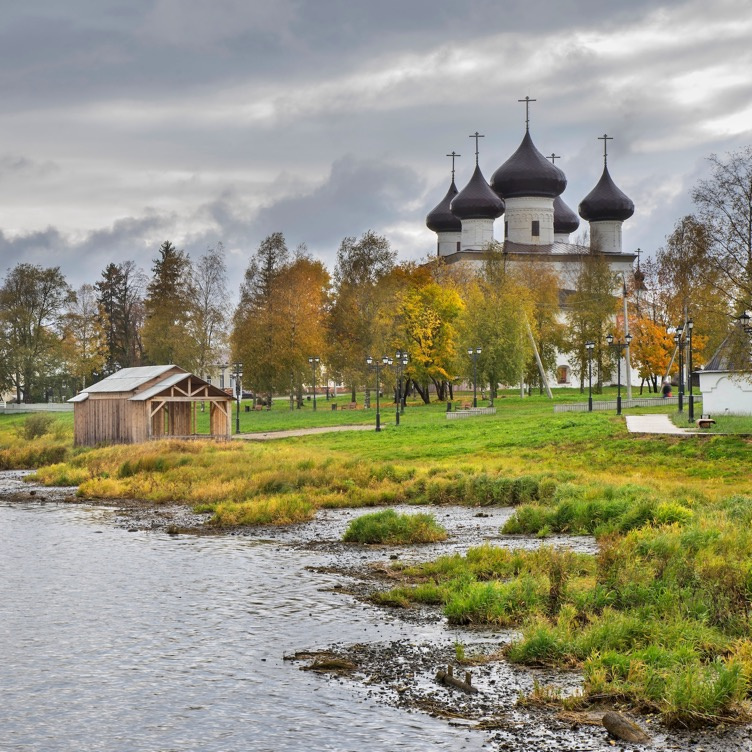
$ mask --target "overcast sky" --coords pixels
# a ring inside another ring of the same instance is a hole
[[[524,133],[524,96],[531,96],[531,134],[540,152],[558,154],[569,184],[562,198],[574,209],[597,182],[602,168],[602,133],[609,133],[609,167],[616,184],[633,199],[637,211],[624,227],[624,249],[655,253],[680,217],[692,210],[688,190],[707,173],[706,157],[752,143],[752,5],[748,0],[676,1],[618,0],[107,0],[4,1],[0,41],[0,274],[19,261],[61,267],[73,286],[96,281],[106,263],[133,259],[148,272],[161,242],[167,238],[196,258],[217,241],[225,244],[233,294],[251,254],[269,232],[283,231],[291,248],[302,242],[331,268],[340,239],[372,229],[387,236],[401,259],[421,259],[435,251],[435,235],[424,226],[425,215],[447,191],[451,150],[459,152],[457,183],[460,190],[472,173],[474,148],[469,133],[482,132],[480,164],[487,178],[515,151]]]

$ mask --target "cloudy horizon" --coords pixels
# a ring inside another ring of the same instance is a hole
[[[531,96],[531,136],[543,154],[556,153],[569,182],[563,198],[574,209],[595,184],[602,169],[602,133],[609,133],[609,168],[616,183],[636,203],[635,215],[624,225],[624,248],[653,256],[680,217],[692,211],[689,191],[708,171],[707,157],[751,144],[752,128],[752,9],[742,0],[647,3],[564,2],[552,7],[540,2],[470,0],[458,15],[457,4],[439,0],[360,2],[341,0],[277,0],[274,4],[236,0],[136,0],[128,3],[75,0],[63,4],[35,1],[6,10],[0,48],[4,97],[0,101],[0,246],[3,273],[19,261],[60,267],[73,286],[96,281],[107,263],[131,259],[148,271],[162,241],[169,240],[195,258],[220,241],[227,251],[230,282],[234,293],[250,256],[267,234],[281,230],[292,249],[302,242],[331,268],[341,239],[371,229],[386,236],[404,261],[434,254],[436,236],[425,227],[425,214],[444,196],[450,177],[449,151],[457,150],[457,185],[461,189],[472,173],[474,146],[468,135],[481,131],[480,164],[487,179],[517,149],[525,130],[525,107],[516,100]]]

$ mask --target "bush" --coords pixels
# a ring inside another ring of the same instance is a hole
[[[47,413],[35,413],[27,416],[21,430],[21,434],[23,438],[30,441],[41,437],[52,432],[54,423],[56,422],[54,417]]]
[[[446,530],[436,522],[433,515],[425,514],[408,515],[404,514],[397,514],[393,509],[389,509],[375,513],[362,515],[351,522],[343,537],[344,542],[354,542],[366,544],[389,544],[394,545],[416,543],[424,543],[440,541],[447,538]]]

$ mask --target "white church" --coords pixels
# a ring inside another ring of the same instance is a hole
[[[560,197],[567,185],[566,175],[554,164],[555,154],[550,162],[535,146],[529,131],[529,118],[526,118],[526,130],[520,146],[511,157],[498,168],[487,183],[478,163],[478,139],[483,137],[476,132],[476,166],[471,178],[461,191],[456,188],[454,176],[454,153],[447,155],[453,158],[451,183],[445,196],[427,216],[426,225],[437,234],[437,254],[448,264],[464,262],[476,266],[482,263],[486,249],[493,242],[500,243],[509,262],[543,261],[549,263],[566,288],[567,279],[574,279],[583,256],[595,249],[605,254],[615,275],[632,275],[636,255],[622,249],[622,224],[634,214],[634,204],[615,184],[608,171],[606,143],[611,138],[604,134],[604,164],[602,176],[595,187],[579,204],[579,216],[589,223],[590,246],[585,246],[570,242],[570,237],[581,226],[578,217]],[[578,386],[570,381],[570,368],[565,356],[558,353],[556,371],[558,384]],[[494,222],[503,216],[504,238],[494,237]],[[525,98],[526,107],[531,100]]]

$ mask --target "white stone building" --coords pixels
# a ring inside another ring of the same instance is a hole
[[[579,205],[579,216],[589,223],[590,246],[584,246],[570,242],[570,236],[581,226],[578,217],[560,197],[567,185],[566,175],[536,149],[527,126],[524,137],[517,151],[494,172],[490,181],[486,181],[479,166],[476,134],[476,166],[471,178],[462,190],[458,191],[454,179],[454,165],[450,186],[442,201],[427,215],[426,225],[437,234],[437,255],[449,264],[462,263],[480,267],[490,242],[499,242],[510,264],[540,261],[550,264],[561,281],[562,290],[566,291],[578,274],[583,257],[596,249],[605,254],[615,275],[632,275],[636,255],[622,249],[622,224],[634,214],[634,203],[615,185],[608,170],[605,144],[608,137],[604,135],[604,168],[599,182]],[[570,369],[566,355],[559,353],[552,379],[562,385],[579,386],[569,379]],[[494,238],[494,220],[503,217],[504,238]],[[622,293],[620,283],[614,295]]]
[[[749,367],[749,343],[742,329],[738,326],[724,341],[710,360],[699,374],[700,389],[702,396],[702,412],[711,416],[726,415],[752,415],[752,374]],[[739,364],[742,359],[746,359],[746,364]]]

